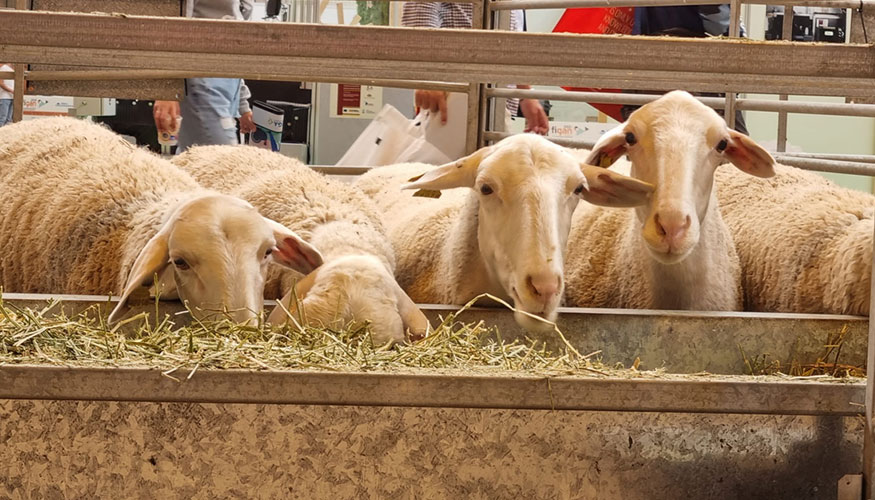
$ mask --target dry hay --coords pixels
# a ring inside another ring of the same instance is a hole
[[[171,373],[181,369],[188,370],[191,376],[200,369],[320,370],[362,372],[447,373],[599,377],[628,378],[743,380],[752,377],[741,375],[717,375],[705,372],[690,374],[668,374],[664,370],[638,371],[637,361],[629,368],[603,365],[597,357],[600,351],[583,355],[570,344],[558,328],[553,329],[563,347],[556,352],[548,351],[543,342],[533,340],[505,342],[496,327],[488,327],[482,323],[460,323],[454,318],[472,305],[474,300],[454,314],[448,315],[427,338],[414,343],[391,346],[373,345],[367,324],[352,324],[342,329],[291,326],[271,327],[263,324],[248,326],[224,320],[214,322],[182,321],[176,324],[174,316],[166,315],[159,321],[157,302],[154,314],[142,313],[110,327],[96,304],[73,316],[58,312],[59,301],[49,301],[42,309],[22,308],[4,301],[0,293],[0,364],[27,364],[102,367],[149,367]],[[813,370],[793,376],[763,370],[753,374],[757,380],[816,380],[828,382],[857,382],[855,371],[835,371],[829,375]],[[840,380],[832,375],[845,375]]]
[[[409,369],[448,369],[452,370],[607,375],[606,368],[596,366],[567,343],[563,352],[553,353],[537,342],[503,342],[496,329],[487,327],[482,323],[466,324],[457,322],[451,314],[426,338],[413,344],[390,346],[373,345],[367,324],[352,324],[342,329],[291,326],[271,327],[263,324],[252,326],[241,325],[228,320],[209,322],[194,321],[182,326],[175,324],[173,316],[165,315],[159,323],[153,319],[158,315],[143,313],[110,327],[96,305],[72,316],[52,312],[59,303],[50,301],[43,309],[21,308],[2,300],[0,295],[0,363],[119,367],[124,366],[152,367],[170,370],[186,367],[225,369],[237,368],[281,370],[304,369],[343,371],[387,371]]]

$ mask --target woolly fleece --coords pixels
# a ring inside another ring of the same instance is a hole
[[[717,192],[724,211],[724,217],[735,239],[742,265],[745,309],[755,311],[868,315],[872,255],[873,217],[875,210],[875,196],[840,187],[818,174],[778,164],[776,177],[769,179],[760,179],[745,175],[732,168],[720,167],[717,174]]]
[[[132,145],[108,129],[86,121],[64,117],[25,121],[0,128],[0,249],[0,284],[6,292],[39,293],[120,294],[132,265],[141,250],[179,203],[203,191],[194,180],[167,161]]]
[[[322,254],[326,262],[348,255],[371,255],[377,257],[392,275],[395,268],[395,257],[386,235],[376,207],[363,193],[349,184],[334,180],[311,169],[297,160],[260,148],[248,146],[197,146],[173,159],[173,163],[190,174],[203,186],[247,200],[257,208],[261,214],[286,226],[318,249]],[[293,271],[270,266],[265,287],[265,297],[269,299],[282,298],[301,275]]]

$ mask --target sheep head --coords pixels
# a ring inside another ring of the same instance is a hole
[[[307,274],[323,263],[318,251],[284,226],[262,216],[248,203],[241,199],[224,195],[210,194],[187,200],[175,209],[156,235],[152,237],[140,252],[130,271],[120,302],[110,316],[110,322],[117,321],[125,311],[130,295],[142,286],[152,286],[161,295],[168,298],[177,297],[186,302],[196,317],[204,319],[222,316],[226,313],[237,322],[253,321],[262,310],[265,277],[268,264],[275,263]],[[158,283],[153,283],[154,276],[158,276]]]
[[[581,164],[566,150],[535,134],[520,134],[508,138],[492,146],[483,148],[468,156],[429,171],[403,188],[433,190],[466,187],[472,189],[478,200],[477,228],[479,252],[492,285],[490,290],[512,300],[517,310],[516,321],[529,330],[542,329],[550,324],[531,318],[528,313],[553,322],[564,291],[564,258],[572,214],[580,199],[607,206],[634,206],[646,202],[653,186],[601,168]]]
[[[721,116],[685,91],[673,91],[633,112],[627,121],[602,136],[586,161],[597,165],[608,166],[625,154],[631,161],[631,175],[657,186],[650,203],[637,209],[638,218],[643,225],[642,234],[650,253],[659,261],[666,264],[679,262],[689,255],[698,243],[701,224],[704,220],[711,201],[715,168],[726,162],[730,162],[743,171],[759,177],[771,177],[774,173],[774,159],[761,147],[748,137],[728,128]]]

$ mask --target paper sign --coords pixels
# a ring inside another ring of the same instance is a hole
[[[381,109],[383,104],[382,87],[345,84],[332,84],[330,88],[330,101],[331,107],[330,116],[334,118],[350,118],[373,119]]]

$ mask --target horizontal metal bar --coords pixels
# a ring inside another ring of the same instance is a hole
[[[811,158],[802,158],[773,153],[774,158],[781,163],[806,170],[868,176],[875,176],[875,165],[867,162],[859,162],[815,159]],[[585,149],[591,149],[595,142],[553,137],[547,137],[550,141],[563,146]],[[514,134],[503,132],[486,131],[484,135],[485,140],[496,142]]]
[[[234,77],[238,75],[209,71],[131,70],[65,70],[51,71],[45,70],[29,71],[25,72],[25,79],[32,81],[111,81],[134,80],[173,79],[222,77]],[[343,79],[342,83],[372,85],[385,87],[433,90],[441,90],[449,92],[468,92],[469,84],[434,81],[418,81],[379,79],[360,79]],[[247,72],[248,78],[260,80],[274,80],[285,81],[287,77],[268,74],[252,74]],[[0,72],[0,79],[12,78],[14,72]]]
[[[779,93],[788,88],[799,94],[869,96],[875,92],[875,47],[866,45],[781,43],[718,39],[688,39],[665,37],[624,37],[597,35],[514,33],[502,31],[331,26],[283,23],[249,23],[217,20],[104,16],[34,12],[9,12],[0,17],[0,31],[8,34],[0,48],[0,58],[27,63],[68,64],[72,61],[99,67],[234,72],[236,77],[260,72],[302,81],[379,76],[386,79],[574,85],[603,88],[674,89]],[[240,56],[248,56],[246,65],[239,65]],[[264,46],[271,46],[270,56],[264,56]]]
[[[497,98],[521,98],[557,100],[575,102],[618,104],[643,105],[658,99],[661,95],[600,92],[579,92],[497,88],[489,88],[486,96]],[[875,105],[850,103],[822,103],[798,101],[777,101],[761,99],[738,99],[735,106],[739,109],[751,111],[764,111],[847,116],[875,117]],[[697,97],[703,104],[716,109],[723,109],[725,105],[725,99],[716,97]]]
[[[555,143],[563,146],[584,149],[592,149],[595,144],[593,141],[587,141],[555,137],[547,137],[547,139]],[[507,137],[514,135],[514,133],[489,131],[485,131],[483,135],[485,141],[497,142]]]
[[[766,111],[794,113],[865,117],[875,117],[875,105],[852,103],[824,103],[797,101],[779,101],[759,99],[738,99],[738,109],[753,111]]]
[[[875,176],[875,165],[865,162],[858,162],[820,159],[794,157],[780,154],[774,154],[775,159],[780,163],[806,170],[867,176]]]
[[[331,373],[300,371],[198,370],[190,380],[184,370],[176,381],[162,375],[162,370],[145,368],[94,368],[6,365],[0,367],[0,399],[23,399],[226,403],[471,408],[746,414],[851,416],[861,414],[865,385],[793,381],[776,382],[740,377],[733,380],[685,380],[625,379],[519,375],[507,376],[439,375],[394,373],[388,374],[359,372]]]
[[[781,155],[787,157],[809,158],[814,159],[836,160],[845,161],[867,163],[875,163],[875,155],[863,155],[841,154],[808,153],[796,152],[786,152]]]
[[[617,316],[641,316],[652,315],[669,318],[717,319],[728,318],[760,320],[790,320],[794,321],[825,320],[840,322],[866,322],[867,318],[862,316],[827,314],[721,311],[699,311],[675,310],[593,308],[561,307],[557,309],[560,314],[612,315]],[[108,304],[115,306],[118,297],[93,295],[18,293],[3,292],[2,298],[5,303],[23,307],[41,307],[54,300],[67,305],[79,304],[74,311],[81,311],[90,306]],[[457,312],[461,306],[437,304],[418,304],[422,309],[444,313]],[[176,312],[185,310],[178,301],[162,301],[158,303],[163,311]],[[500,308],[472,307],[471,311],[498,311],[511,312]],[[144,311],[155,310],[154,300],[148,299]],[[319,166],[326,169],[339,168],[349,168],[356,169],[361,167],[347,167]],[[266,299],[265,304],[269,306],[275,305],[275,301]]]
[[[331,83],[352,83],[379,68],[379,78],[415,81],[426,81],[438,78],[454,81],[478,82],[487,81],[499,84],[513,84],[525,81],[537,85],[559,85],[668,91],[680,88],[690,91],[715,92],[731,91],[773,94],[791,92],[798,95],[833,95],[845,97],[866,97],[875,94],[875,79],[825,77],[803,79],[773,76],[715,73],[670,72],[645,70],[626,70],[510,65],[449,64],[437,70],[434,64],[426,62],[410,62],[342,60],[261,56],[245,66],[233,65],[223,69],[222,74],[231,77],[286,81],[315,81]],[[165,69],[198,72],[209,72],[229,61],[228,56],[221,54],[204,54],[189,59],[185,53],[149,52],[100,49],[64,49],[0,44],[0,58],[15,62],[76,65],[76,60],[89,61],[91,66],[134,68],[149,66]],[[70,59],[73,54],[80,59]]]
[[[706,5],[726,4],[726,0],[494,0],[489,3],[490,9],[494,11],[524,9],[596,8],[607,7],[636,7],[659,6]],[[871,0],[742,0],[742,4],[754,4],[783,5],[838,8],[870,8],[875,6],[875,1]]]

